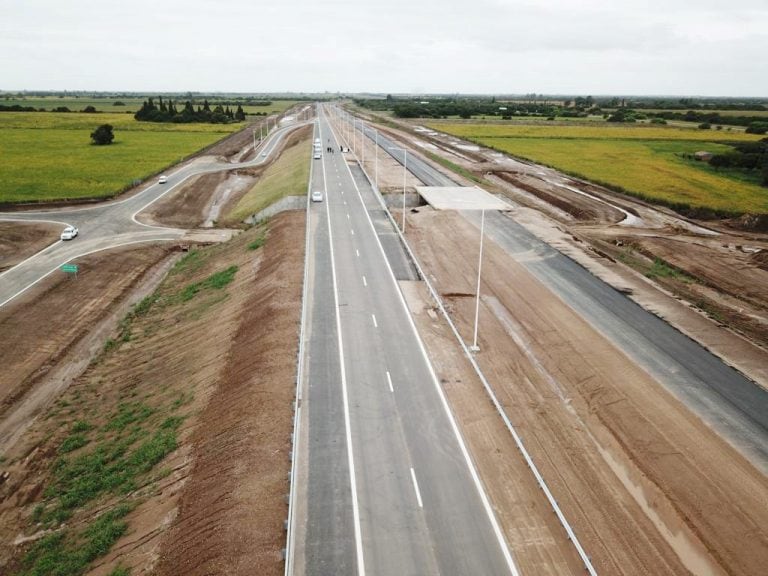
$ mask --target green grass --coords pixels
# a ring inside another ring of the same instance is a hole
[[[668,264],[663,260],[659,258],[655,258],[651,268],[644,274],[649,278],[653,279],[656,278],[671,278],[679,280],[686,283],[690,283],[694,280],[676,268]]]
[[[127,530],[127,524],[123,519],[132,509],[131,505],[123,504],[103,514],[81,532],[74,536],[68,531],[62,531],[51,534],[43,538],[32,547],[23,559],[23,576],[77,576],[85,573],[90,563],[106,554],[112,546]]]
[[[262,247],[266,241],[266,237],[262,234],[255,239],[247,245],[247,250],[251,251],[256,250]]]
[[[276,162],[268,167],[251,190],[247,192],[227,215],[225,219],[229,222],[239,222],[272,204],[283,197],[291,195],[302,195],[306,193],[309,176],[311,156],[311,141],[307,139],[284,151]]]
[[[137,122],[130,115],[114,114],[0,113],[0,202],[28,202],[114,196],[137,180],[145,178],[237,130],[243,124],[219,125],[201,125],[161,124]],[[112,123],[115,128],[115,142],[108,146],[95,146],[90,144],[90,132],[102,123]]]
[[[239,266],[233,265],[224,270],[214,273],[203,281],[190,284],[185,287],[179,294],[180,301],[185,302],[190,300],[203,290],[211,289],[216,290],[220,289],[232,282]]]
[[[705,164],[689,160],[683,156],[701,150],[717,153],[731,150],[726,141],[758,140],[759,136],[662,127],[554,126],[513,126],[429,123],[433,127],[519,157],[529,159],[648,200],[662,203],[678,209],[705,209],[724,214],[755,213],[768,213],[768,190],[758,185],[751,176],[731,171],[718,171]]]
[[[423,151],[429,158],[445,167],[469,180],[479,184],[484,183],[484,180],[476,176],[468,170],[437,154],[427,151]]]

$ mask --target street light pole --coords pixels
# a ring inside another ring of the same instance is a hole
[[[361,160],[363,171],[365,171],[365,126],[363,121],[361,118],[361,152],[362,160]]]
[[[479,352],[479,347],[477,344],[478,331],[479,313],[480,284],[481,278],[482,259],[483,251],[484,228],[485,216],[485,208],[481,212],[480,246],[479,254],[476,299],[475,322],[473,344],[470,349],[472,352]]]
[[[375,187],[378,192],[378,130],[374,129],[375,135]]]
[[[407,149],[403,148],[395,147],[390,147],[389,150],[394,151],[398,150],[404,152],[403,167],[403,186],[402,227],[402,233],[405,234],[405,225],[406,203],[406,198],[405,194],[406,186],[407,162]]]

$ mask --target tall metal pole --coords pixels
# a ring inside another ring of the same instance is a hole
[[[255,129],[252,130],[253,141],[254,153],[256,150],[256,144]]]
[[[403,175],[403,203],[402,226],[402,231],[405,235],[406,217],[406,198],[405,194],[406,186],[407,160],[407,149],[403,149],[404,153],[404,159],[403,168],[404,166]]]
[[[480,245],[479,255],[478,270],[476,296],[476,301],[475,320],[473,344],[471,349],[474,353],[480,350],[477,344],[479,315],[479,308],[480,288],[482,261],[484,232],[485,210],[483,209],[481,213]]]
[[[378,130],[374,130],[375,132],[375,187],[378,192]]]
[[[362,148],[361,152],[362,158],[362,167],[364,171],[365,169],[365,134],[365,126],[363,121],[361,119],[361,140]]]

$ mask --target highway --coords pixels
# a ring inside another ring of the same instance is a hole
[[[295,525],[297,574],[466,575],[517,574],[514,563],[409,314],[380,238],[387,232],[374,224],[366,208],[381,210],[372,190],[353,174],[325,117],[320,115],[319,136],[324,144],[337,150],[314,161],[312,189],[324,190],[326,201],[310,206],[309,301],[305,352],[307,375],[302,401],[304,419],[299,464],[302,486],[297,487],[302,512]],[[405,267],[397,275],[410,273]]]
[[[571,306],[639,365],[645,369],[704,420],[714,427],[762,469],[768,471],[768,391],[752,382],[706,349],[601,280],[577,263],[539,239],[509,216],[496,211],[486,213],[486,235],[501,246],[539,280]],[[406,168],[427,186],[454,186],[458,184],[409,152]],[[402,146],[379,134],[379,145],[402,164],[404,152],[393,149]],[[477,212],[468,211],[461,214],[479,228],[481,215]],[[373,129],[365,127],[365,134],[373,140]]]
[[[260,164],[267,161],[287,133],[304,124],[293,124],[274,131],[266,138],[254,159],[243,163],[224,163],[208,159],[192,162],[169,174],[167,184],[155,183],[139,193],[124,199],[85,207],[43,211],[0,212],[0,221],[40,221],[53,222],[63,225],[74,225],[80,230],[79,236],[70,241],[58,240],[38,253],[0,274],[0,306],[5,305],[44,278],[53,273],[63,264],[91,253],[130,244],[155,241],[171,241],[180,239],[186,234],[185,230],[152,226],[139,222],[136,215],[193,176],[205,173],[231,170]]]

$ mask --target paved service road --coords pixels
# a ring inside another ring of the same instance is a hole
[[[59,223],[63,226],[69,224],[76,226],[80,233],[73,241],[58,241],[19,264],[0,274],[0,306],[4,305],[33,285],[55,271],[62,265],[76,258],[98,251],[129,244],[162,240],[166,241],[179,239],[185,234],[185,230],[146,225],[136,220],[136,215],[189,178],[202,173],[230,170],[259,164],[267,161],[286,134],[302,124],[296,124],[275,130],[264,142],[258,150],[259,154],[254,160],[242,163],[226,163],[208,160],[192,162],[168,175],[168,182],[164,184],[154,184],[129,198],[86,207],[48,211],[0,212],[0,221],[46,221]]]
[[[321,115],[319,134],[324,146],[332,146],[337,151],[313,162],[317,186],[324,183],[325,201],[311,205],[311,304],[308,311],[308,379],[302,406],[308,414],[303,434],[308,438],[309,452],[305,485],[301,489],[306,517],[296,521],[302,557],[297,563],[305,574],[460,575],[517,574],[514,564],[422,346],[365,205],[375,205],[372,189],[358,187],[326,119]]]
[[[699,344],[640,306],[592,274],[580,265],[536,237],[507,214],[494,211],[486,214],[486,234],[511,254],[530,272],[604,334],[625,353],[648,372],[764,470],[768,470],[768,391],[750,381]],[[457,184],[414,155],[408,153],[407,168],[427,186],[444,186]],[[379,133],[379,144],[402,164],[404,153],[390,150],[395,145]],[[464,211],[463,216],[480,227],[480,213]],[[374,131],[367,127],[366,134],[372,139]]]

